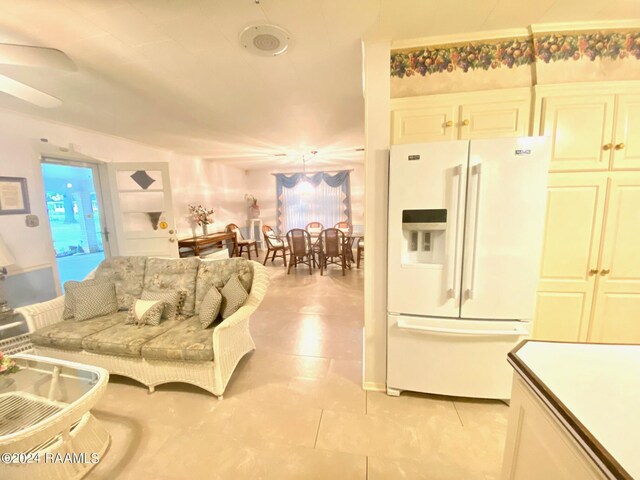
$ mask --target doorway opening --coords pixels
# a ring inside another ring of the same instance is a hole
[[[76,164],[72,162],[43,159],[41,166],[44,183],[47,209],[60,284],[63,289],[67,280],[82,280],[108,255],[103,240],[103,233],[104,216],[101,210],[101,199],[98,166],[89,164]]]

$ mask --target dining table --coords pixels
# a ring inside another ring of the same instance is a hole
[[[347,260],[347,268],[351,270],[351,263],[355,262],[352,249],[355,242],[361,238],[365,238],[363,234],[359,234],[349,233],[347,231],[343,231],[345,239],[345,246],[348,250],[349,254]],[[319,259],[315,259],[315,253],[320,245],[320,232],[309,233],[311,240],[311,248],[314,253],[313,261],[315,265],[319,265]],[[277,235],[273,238],[276,238],[286,242],[286,235]]]
[[[232,252],[232,256],[238,256],[238,242],[236,234],[233,232],[217,232],[209,234],[179,239],[178,244],[179,254],[180,258],[192,255],[199,256],[204,251],[222,244],[222,242],[227,242],[231,241],[233,246]]]

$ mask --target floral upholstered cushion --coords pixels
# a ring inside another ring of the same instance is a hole
[[[196,295],[195,310],[198,314],[200,310],[200,305],[205,296],[212,286],[216,286],[220,291],[233,275],[237,275],[246,292],[250,292],[253,275],[250,263],[246,258],[235,258],[213,261],[202,261],[198,269],[196,284]]]
[[[202,328],[208,328],[218,318],[222,303],[222,296],[218,289],[214,286],[212,286],[201,303],[199,316],[201,322]]]
[[[160,324],[161,318],[166,304],[160,300],[135,300],[129,309],[127,319],[124,324],[131,324],[139,326],[150,325],[156,326]]]
[[[202,329],[200,318],[197,315],[182,322],[177,326],[173,328],[143,345],[142,350],[142,357],[149,360],[192,361],[213,361],[213,328]]]
[[[142,292],[147,258],[140,256],[132,256],[130,257],[114,257],[103,260],[96,270],[95,275],[95,279],[108,279],[115,284],[119,310],[127,310],[136,298],[140,298]]]
[[[64,301],[63,319],[68,320],[74,318],[75,312],[75,290],[82,286],[88,286],[105,283],[110,283],[108,279],[103,278],[101,279],[93,279],[82,281],[71,280],[64,283],[65,296]]]
[[[225,319],[234,314],[246,301],[248,297],[248,294],[244,288],[237,275],[233,274],[220,293],[222,296],[221,315],[223,319]]]
[[[112,314],[99,317],[80,322],[66,321],[61,322],[39,329],[31,334],[31,340],[34,345],[39,346],[56,348],[68,350],[82,350],[82,340],[88,336],[116,325],[124,322],[128,313],[120,311]]]
[[[145,343],[162,334],[171,328],[181,323],[176,320],[171,321],[165,321],[156,326],[146,326],[140,329],[137,325],[119,324],[111,327],[89,336],[85,337],[82,341],[82,348],[88,351],[101,354],[129,356],[140,356],[142,347]]]
[[[195,309],[196,276],[200,262],[198,257],[191,257],[193,258],[169,259],[149,258],[147,261],[144,283],[144,289],[152,291],[161,291],[186,290],[186,296],[182,313],[187,317],[193,316]]]
[[[77,321],[83,321],[93,318],[114,313],[118,311],[118,302],[116,296],[115,284],[111,281],[94,283],[89,285],[84,282],[78,285],[74,289],[74,319]]]

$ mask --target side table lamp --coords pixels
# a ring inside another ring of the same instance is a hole
[[[5,280],[7,273],[7,266],[15,264],[15,258],[10,251],[7,246],[2,237],[0,235],[0,282],[3,282]],[[1,290],[0,291],[0,314],[11,310],[7,303]]]

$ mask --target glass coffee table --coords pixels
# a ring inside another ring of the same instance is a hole
[[[27,354],[16,354],[11,357],[19,367],[19,372],[6,376],[0,376],[0,479],[80,479],[100,461],[110,442],[110,435],[90,411],[103,394],[107,386],[109,375],[105,369],[82,364]]]

